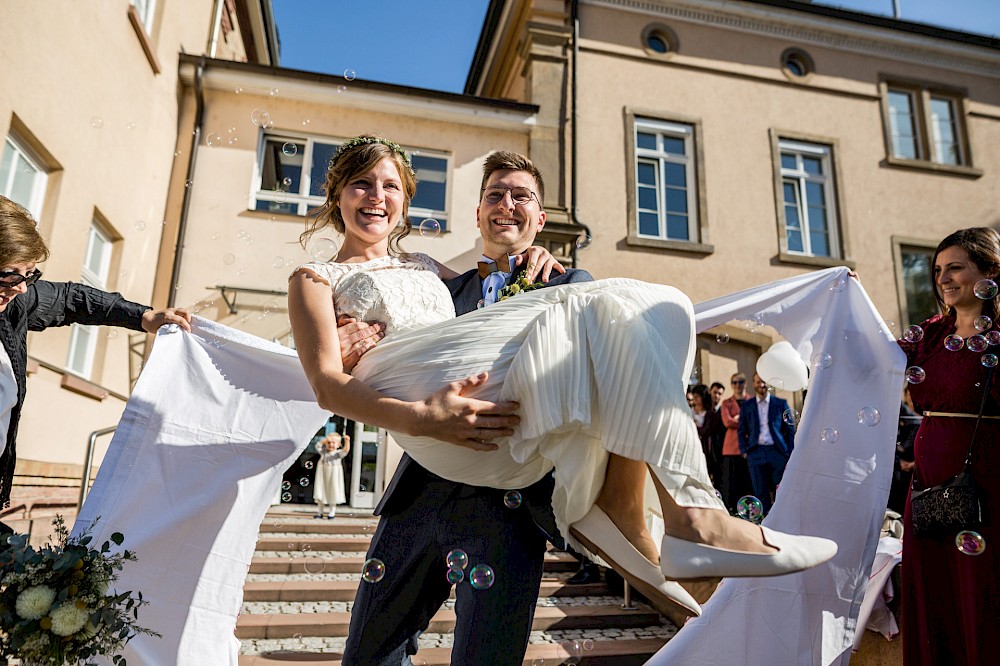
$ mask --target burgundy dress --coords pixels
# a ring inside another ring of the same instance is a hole
[[[1000,510],[1000,420],[984,419],[980,424],[975,446],[973,472],[984,493],[985,526],[979,530],[987,545],[984,553],[974,557],[958,551],[953,535],[943,538],[923,538],[913,534],[909,496],[904,517],[901,606],[905,665],[988,664],[1000,654],[1000,533],[996,523]],[[909,385],[916,412],[931,411],[978,414],[988,370],[980,363],[984,354],[1000,354],[1000,347],[990,347],[980,354],[965,348],[952,352],[944,347],[944,338],[955,331],[955,318],[936,316],[923,323],[924,338],[916,344],[901,343],[911,366],[920,366],[926,373],[925,382]],[[914,445],[917,481],[925,486],[940,484],[962,470],[975,425],[975,418],[924,417]],[[984,414],[1000,415],[1000,383],[993,376]]]

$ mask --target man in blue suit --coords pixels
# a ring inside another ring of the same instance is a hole
[[[412,663],[408,655],[416,654],[416,639],[452,591],[445,558],[452,548],[466,550],[470,562],[489,562],[496,576],[491,588],[476,590],[466,581],[456,585],[456,620],[451,664],[500,666],[521,664],[527,645],[541,579],[546,540],[558,538],[550,503],[554,483],[550,476],[515,493],[452,482],[435,475],[404,455],[375,512],[381,519],[366,557],[381,559],[397,583],[360,584],[355,600],[343,661],[345,665],[405,666]],[[525,156],[497,150],[486,158],[477,223],[484,241],[484,255],[478,267],[446,282],[459,315],[496,302],[500,290],[518,278],[523,268],[514,266],[514,257],[529,248],[545,222],[543,181],[537,169]],[[551,278],[545,286],[593,280],[586,271],[572,269]],[[348,349],[352,340],[341,335],[343,349]]]
[[[756,395],[742,402],[738,430],[739,449],[747,461],[755,494],[762,503],[765,514],[769,512],[774,500],[774,495],[794,446],[794,427],[784,419],[784,414],[789,408],[787,401],[771,394],[766,383],[755,373],[753,382]]]

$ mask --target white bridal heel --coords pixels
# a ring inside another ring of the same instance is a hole
[[[804,570],[825,562],[835,556],[838,550],[836,542],[820,537],[790,535],[760,526],[765,543],[779,549],[774,553],[751,553],[734,551],[664,535],[661,544],[661,573],[670,580],[687,580],[711,577],[759,577],[783,575]]]
[[[595,504],[586,516],[570,526],[571,535],[589,550],[598,555],[620,574],[662,614],[667,615],[681,613],[688,616],[700,616],[701,608],[697,601],[677,582],[665,580],[658,567],[641,554],[624,536],[610,518]]]

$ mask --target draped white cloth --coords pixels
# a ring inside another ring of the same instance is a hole
[[[116,530],[125,534],[125,547],[137,552],[141,562],[126,569],[117,588],[139,590],[151,603],[140,612],[140,624],[163,633],[163,638],[138,637],[129,644],[124,656],[139,666],[236,665],[239,643],[232,637],[242,600],[242,585],[253,553],[257,529],[285,471],[325,419],[292,351],[211,322],[196,319],[191,336],[161,329],[154,351],[134,391],[95,484],[74,529],[75,534],[100,517],[93,531],[98,544]],[[805,573],[771,579],[731,579],[724,582],[699,619],[691,621],[652,662],[677,664],[846,663],[888,493],[904,359],[859,284],[844,277],[845,269],[831,269],[718,299],[697,308],[699,330],[756,313],[782,333],[806,359],[821,350],[832,355],[834,363],[815,374],[792,456],[768,524],[784,532],[822,535],[837,541],[841,551],[829,564]],[[504,310],[525,311],[527,304],[557,297],[560,288],[541,290],[473,314],[472,319],[487,319]],[[624,445],[633,442],[628,424],[607,409],[609,419],[592,425]],[[596,355],[598,371],[626,385],[626,358]],[[698,478],[705,461],[670,460],[671,451],[665,448],[654,462],[675,470],[688,465]],[[596,395],[567,402],[570,424],[604,398]],[[866,405],[882,411],[882,421],[875,429],[858,426],[856,413]],[[607,311],[584,313],[580,317],[633,317],[643,311],[617,311],[613,298],[600,300]],[[557,340],[541,338],[538,350],[547,365],[558,358]],[[818,432],[828,426],[841,431],[838,444],[820,446]],[[549,392],[533,393],[529,385],[524,409],[541,408]],[[529,451],[537,434],[526,427],[515,450]],[[438,371],[447,374],[466,357],[442,358]],[[571,317],[561,319],[565,331],[573,328]],[[627,326],[613,327],[613,335],[626,334]],[[832,280],[844,289],[830,290]]]
[[[130,665],[149,666],[237,666],[239,643],[234,634],[245,579],[256,545],[257,531],[287,469],[330,415],[315,405],[315,398],[293,350],[196,317],[192,335],[182,334],[177,326],[161,328],[152,353],[135,387],[93,487],[73,528],[76,535],[96,520],[93,542],[102,543],[116,530],[125,536],[124,548],[137,552],[139,562],[127,564],[115,588],[141,592],[149,604],[139,612],[139,624],[162,634],[162,638],[140,636],[129,642],[124,653]]]
[[[808,363],[816,353],[830,354],[829,367],[812,368],[813,374],[795,440],[795,446],[766,525],[783,532],[826,537],[838,542],[839,552],[830,562],[800,573],[780,577],[725,579],[703,609],[703,615],[690,621],[647,664],[656,665],[848,664],[859,612],[878,544],[892,476],[896,430],[906,359],[858,281],[847,278],[847,269],[835,268],[795,277],[695,305],[699,332],[733,320],[755,319],[778,330]],[[882,420],[872,428],[859,423],[858,412],[867,406],[878,409]],[[821,441],[821,432],[828,427],[838,430],[839,438],[835,443]]]

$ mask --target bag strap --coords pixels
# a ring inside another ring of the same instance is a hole
[[[974,429],[968,453],[965,462],[965,470],[968,471],[970,469],[973,458],[974,446],[980,423],[981,423],[985,406],[990,390],[994,369],[994,367],[988,367],[982,399]]]

